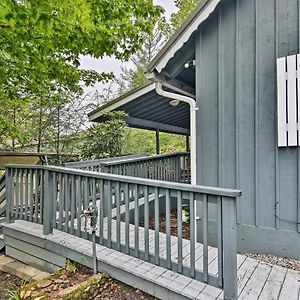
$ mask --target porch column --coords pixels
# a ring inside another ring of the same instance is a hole
[[[156,153],[157,155],[160,154],[160,142],[159,133],[159,129],[156,129]]]
[[[189,138],[189,135],[186,135],[186,152],[190,152]]]

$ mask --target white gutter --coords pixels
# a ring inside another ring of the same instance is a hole
[[[190,97],[170,92],[164,91],[162,82],[156,81],[155,84],[155,89],[158,95],[174,100],[178,100],[189,104],[190,108],[190,126],[191,148],[191,184],[196,184],[196,111],[199,109],[196,107],[196,103],[194,99]]]

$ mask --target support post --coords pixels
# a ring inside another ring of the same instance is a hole
[[[160,129],[156,129],[156,154],[159,155],[160,153],[160,139],[159,132],[160,134],[159,130]]]
[[[42,214],[43,212],[43,234],[45,235],[54,233],[53,232],[53,225],[54,207],[54,203],[52,202],[56,201],[55,197],[54,196],[56,191],[54,190],[55,188],[55,180],[54,173],[50,171],[46,170],[44,172],[44,185],[45,183],[44,191],[45,195],[44,196],[44,208]]]
[[[222,237],[223,241],[223,280],[224,300],[233,300],[237,299],[237,244],[236,231],[237,227],[236,212],[236,198],[222,197],[222,228],[223,232]]]
[[[190,152],[190,148],[189,135],[186,135],[186,152]]]
[[[13,192],[13,170],[10,168],[6,168],[5,171],[5,180],[6,198],[6,222],[8,223],[12,223],[14,222],[13,211],[13,199],[14,201]]]

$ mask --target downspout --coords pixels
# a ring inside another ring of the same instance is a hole
[[[194,99],[190,97],[170,92],[164,91],[162,82],[158,81],[155,82],[155,87],[157,94],[163,97],[169,98],[173,100],[178,100],[182,102],[188,103],[190,107],[190,129],[191,143],[190,147],[191,165],[191,184],[196,184],[196,111],[199,109],[196,107],[196,103]]]

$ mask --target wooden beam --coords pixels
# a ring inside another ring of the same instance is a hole
[[[125,120],[128,125],[133,127],[145,129],[154,130],[158,129],[163,132],[174,133],[185,135],[189,134],[189,129],[161,123],[157,122],[150,121],[145,119],[141,119],[132,117],[126,117]]]

